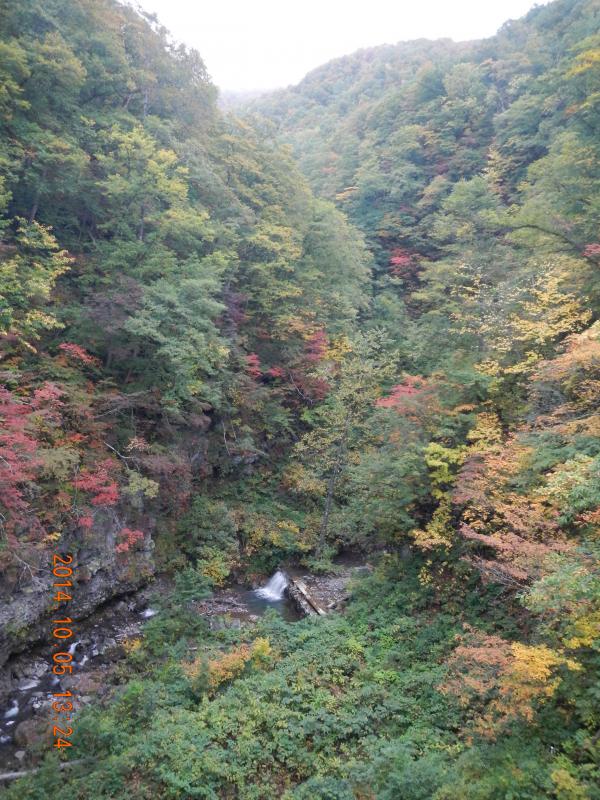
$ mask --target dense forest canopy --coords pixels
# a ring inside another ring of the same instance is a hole
[[[3,444],[14,463],[6,467],[4,560],[7,567],[13,555],[33,559],[50,531],[69,530],[95,506],[92,483],[131,486],[156,499],[152,512],[178,502],[170,482],[175,480],[184,501],[193,480],[242,467],[290,442],[300,408],[314,403],[321,389],[314,372],[315,352],[328,334],[340,336],[367,304],[370,261],[361,239],[331,204],[313,197],[287,154],[262,133],[237,120],[222,118],[215,106],[216,93],[197,54],[169,44],[165,33],[126,7],[92,2],[7,3],[3,10],[3,224],[2,309],[4,398],[7,427]],[[43,478],[36,491],[26,485],[35,474]],[[87,498],[76,491],[85,474]],[[43,522],[35,512],[41,504],[47,511]],[[209,427],[219,444],[210,445]]]
[[[3,593],[31,592],[55,549],[82,554],[110,528],[114,563],[135,574],[137,555],[154,542],[154,570],[172,575],[174,594],[140,640],[131,641],[108,700],[78,713],[76,754],[93,762],[60,773],[57,753],[46,753],[42,770],[9,788],[6,797],[42,800],[68,790],[79,798],[199,798],[365,800],[600,799],[600,319],[600,3],[596,0],[554,0],[481,42],[418,41],[360,51],[316,69],[300,83],[224,115],[200,55],[172,42],[157,20],[111,0],[0,0],[0,234],[0,559]],[[367,553],[376,569],[356,586],[345,612],[289,625],[273,615],[238,629],[211,630],[194,611],[194,603],[232,578],[251,580],[289,560],[325,572],[341,548]]]

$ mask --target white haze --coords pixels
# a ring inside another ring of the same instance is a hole
[[[395,0],[281,0],[213,0],[209,3],[198,0],[143,0],[138,4],[147,12],[156,13],[161,23],[170,30],[175,39],[199,50],[215,83],[224,90],[269,89],[296,83],[310,70],[334,58],[365,47],[423,37],[434,38],[448,37],[458,41],[491,36],[507,19],[520,17],[536,4],[529,0]]]

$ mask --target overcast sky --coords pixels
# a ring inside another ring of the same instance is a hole
[[[140,4],[144,10],[155,13],[176,39],[199,50],[215,83],[222,89],[269,89],[296,83],[310,70],[332,59],[364,47],[423,37],[431,38],[450,37],[457,41],[490,36],[508,19],[520,17],[536,4],[533,0],[141,0]]]

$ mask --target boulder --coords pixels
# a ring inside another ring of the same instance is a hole
[[[46,717],[36,716],[19,723],[16,727],[14,735],[14,740],[17,745],[28,749],[44,741],[51,743],[51,732],[49,721]]]

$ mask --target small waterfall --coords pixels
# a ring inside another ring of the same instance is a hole
[[[19,703],[13,698],[11,707],[4,714],[4,719],[9,719],[17,716],[19,712]]]
[[[263,599],[273,602],[280,601],[283,597],[288,584],[288,579],[284,572],[278,570],[269,580],[266,585],[255,590],[255,594]]]

